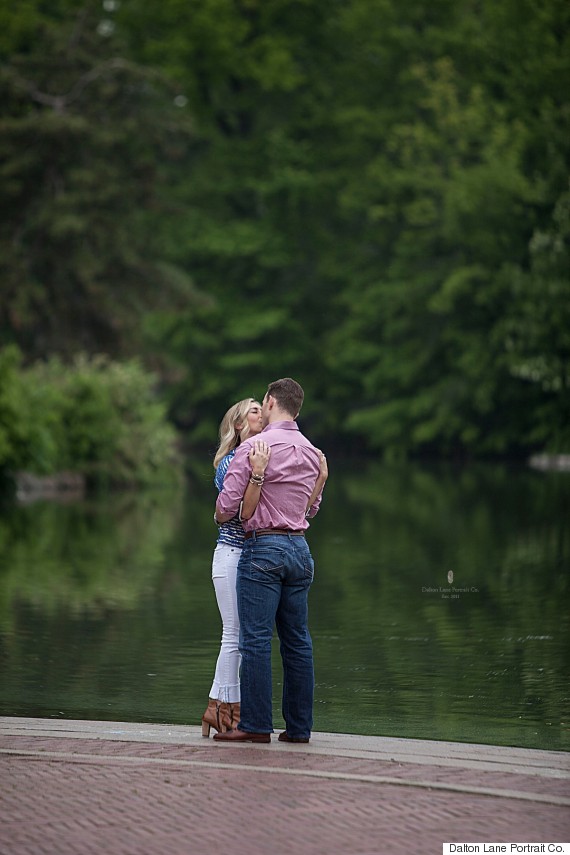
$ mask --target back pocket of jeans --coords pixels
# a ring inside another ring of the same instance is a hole
[[[283,549],[269,549],[262,547],[254,548],[251,558],[251,565],[252,571],[260,573],[265,575],[270,574],[279,574],[283,569],[285,565]]]
[[[309,553],[303,557],[303,562],[306,579],[310,579],[312,581],[314,577],[314,562],[312,557]]]

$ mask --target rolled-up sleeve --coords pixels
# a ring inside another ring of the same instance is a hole
[[[311,505],[306,512],[305,517],[308,519],[312,519],[318,512],[322,499],[325,482],[321,487],[320,491],[317,495],[314,501]],[[316,453],[318,459],[319,452],[313,447],[311,447],[312,452]],[[314,455],[311,455],[311,459],[314,465]],[[317,463],[320,473],[320,463],[317,459]],[[319,474],[317,474],[317,481],[319,477]]]
[[[324,485],[314,502],[307,511],[306,516],[309,520],[316,516],[320,507],[321,502],[323,493]]]
[[[230,514],[234,516],[238,513],[239,507],[244,495],[250,475],[251,469],[248,455],[249,453],[249,445],[240,445],[233,459],[230,464],[223,481],[223,486],[216,503],[216,511],[222,514]]]

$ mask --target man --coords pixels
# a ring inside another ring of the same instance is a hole
[[[260,435],[270,447],[270,459],[264,476],[252,475],[249,453],[255,437],[240,445],[225,477],[224,485],[216,503],[216,519],[222,522],[236,515],[248,483],[256,484],[260,490],[259,502],[250,519],[243,521],[246,537],[237,572],[237,594],[241,631],[241,718],[237,729],[215,734],[214,739],[227,742],[270,742],[272,711],[271,644],[274,623],[277,627],[284,673],[282,707],[287,730],[278,737],[283,742],[309,742],[312,726],[314,679],[312,644],[308,628],[308,592],[313,579],[314,565],[304,534],[309,525],[307,519],[317,514],[327,473],[325,458],[298,429],[296,419],[303,403],[304,393],[300,385],[290,377],[269,384],[262,406],[263,429]]]

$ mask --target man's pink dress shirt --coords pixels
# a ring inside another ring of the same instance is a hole
[[[248,456],[255,439],[262,438],[272,449],[258,505],[252,517],[242,523],[246,531],[270,528],[300,530],[308,528],[306,516],[307,505],[320,471],[320,461],[319,452],[300,431],[295,421],[281,421],[268,424],[258,437],[250,437],[239,446],[225,476],[222,490],[215,506],[220,514],[237,514],[251,475],[251,467]],[[317,513],[322,495],[322,490],[307,514],[311,518]]]

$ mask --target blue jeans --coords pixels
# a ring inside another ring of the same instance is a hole
[[[314,576],[314,564],[305,537],[290,535],[256,535],[245,541],[237,570],[237,594],[240,623],[241,683],[241,708],[240,729],[247,732],[268,733],[273,731],[272,710],[271,644],[274,624],[277,629],[283,666],[283,686],[282,711],[288,735],[302,739],[310,736],[312,725],[314,678],[312,643],[308,628],[308,592]]]

